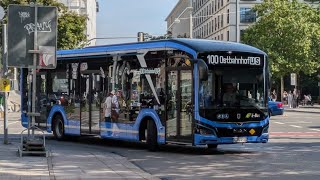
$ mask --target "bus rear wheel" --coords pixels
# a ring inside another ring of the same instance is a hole
[[[158,149],[157,134],[157,130],[155,122],[152,120],[148,120],[147,127],[147,135],[146,139],[147,145],[149,151],[157,151]]]
[[[65,135],[64,134],[64,125],[63,120],[61,116],[62,115],[58,115],[56,116],[55,116],[53,124],[53,131],[54,137],[58,140],[63,140]]]

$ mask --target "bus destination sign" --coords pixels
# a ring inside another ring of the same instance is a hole
[[[216,52],[210,52],[200,53],[198,57],[206,62],[208,66],[236,66],[263,67],[264,65],[264,56],[260,54],[241,52],[231,52],[233,53],[227,52],[223,52],[220,51]]]
[[[243,65],[260,66],[261,64],[261,58],[259,57],[253,57],[247,56],[249,57],[237,56],[231,56],[213,55],[208,55],[207,58],[207,63],[210,65],[215,65],[219,64],[224,65],[236,65],[238,64]]]

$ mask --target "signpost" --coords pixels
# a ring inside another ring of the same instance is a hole
[[[297,80],[296,73],[291,73],[291,85],[296,86],[297,84]]]
[[[41,143],[34,135],[35,130],[39,130],[35,125],[35,117],[40,115],[40,113],[36,111],[36,75],[37,69],[51,69],[56,67],[56,56],[57,34],[57,7],[39,6],[36,4],[32,4],[29,6],[13,5],[9,5],[8,12],[8,60],[8,66],[15,67],[28,68],[29,72],[28,76],[32,78],[32,82],[29,86],[28,97],[28,106],[28,134],[27,138],[21,140],[22,144],[19,148],[20,157],[24,153],[44,153],[47,155],[45,148],[45,138],[43,134],[43,140]],[[43,148],[43,152],[33,150],[38,150]],[[30,131],[32,131],[31,137],[30,135]]]
[[[2,57],[3,66],[2,73],[2,77],[4,77],[6,75],[7,71],[7,34],[7,28],[6,24],[3,24],[2,31],[2,48],[3,46]],[[3,115],[4,123],[4,137],[3,142],[4,144],[8,144],[8,127],[7,112],[8,108],[7,107],[7,94],[5,91],[1,91],[3,92],[3,102],[2,100],[3,105],[4,117]],[[2,7],[0,7],[0,21],[1,23],[4,16],[4,11]],[[3,86],[4,84],[0,82],[0,85],[1,83],[3,87],[7,87],[8,86]]]

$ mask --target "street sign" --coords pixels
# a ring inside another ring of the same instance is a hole
[[[8,79],[0,79],[0,92],[9,92],[10,90],[10,80]]]
[[[57,7],[37,6],[37,22],[35,26],[35,6],[9,5],[8,12],[8,67],[15,67],[30,68],[33,64],[33,53],[38,53],[37,66],[38,69],[50,69],[56,67],[56,56],[57,34]],[[37,44],[37,49],[34,48],[35,38],[34,37],[35,28],[37,28],[36,40]],[[39,50],[39,51],[31,53],[32,50]]]
[[[297,85],[296,81],[297,83],[296,73],[291,73],[291,85],[296,86]]]

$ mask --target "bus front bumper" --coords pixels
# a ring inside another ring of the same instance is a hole
[[[245,143],[267,143],[269,138],[269,133],[262,133],[261,136],[252,136],[228,137],[218,137],[213,135],[209,135],[195,134],[195,138],[194,141],[195,145],[217,144],[226,144]]]

